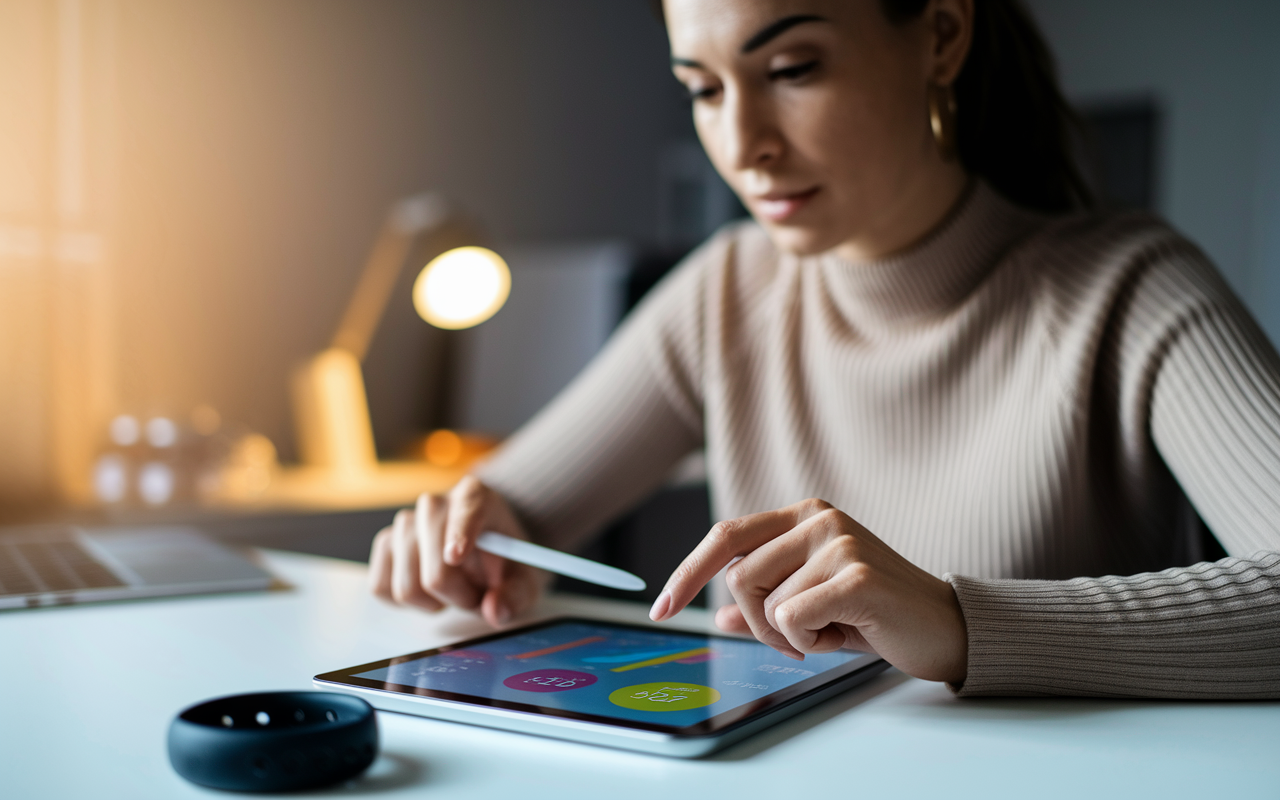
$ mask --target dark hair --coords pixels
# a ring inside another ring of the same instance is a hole
[[[981,177],[1009,199],[1025,207],[1047,212],[1061,212],[1094,206],[1093,193],[1081,175],[1076,156],[1081,128],[1080,121],[1062,94],[1051,54],[1033,19],[1018,0],[975,0],[974,30],[969,54],[955,82],[957,145],[959,158],[967,170]],[[929,0],[880,0],[885,17],[897,25],[919,17]]]
[[[1093,193],[1081,174],[1076,156],[1082,137],[1081,122],[1061,93],[1052,56],[1034,21],[1019,0],[974,0],[974,28],[970,51],[955,84],[958,158],[970,173],[980,176],[1011,201],[1028,208],[1051,213],[1095,206]],[[903,24],[921,16],[929,0],[880,0],[882,11],[892,24]],[[651,6],[662,19],[661,0],[651,0]]]

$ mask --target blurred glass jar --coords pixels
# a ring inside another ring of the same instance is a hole
[[[94,463],[92,481],[96,498],[105,505],[158,507],[184,504],[250,500],[267,490],[279,467],[275,447],[268,438],[241,425],[227,425],[213,407],[201,404],[184,421],[160,414],[144,418],[129,414],[118,415],[110,422],[99,454]]]

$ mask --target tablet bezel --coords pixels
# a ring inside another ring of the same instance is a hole
[[[822,672],[746,704],[741,705],[693,725],[677,726],[643,722],[542,706],[393,683],[357,676],[362,673],[448,652],[463,649],[561,624],[601,625],[648,632],[676,633],[718,640],[743,640],[719,634],[580,617],[557,617],[517,628],[497,632],[451,644],[368,663],[315,676],[314,681],[415,697],[421,697],[479,707],[504,710],[683,737],[715,736],[785,707],[842,680],[882,663],[881,659],[873,657],[852,661],[839,667]]]

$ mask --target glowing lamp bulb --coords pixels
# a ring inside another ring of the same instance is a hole
[[[414,305],[424,320],[436,327],[454,330],[472,327],[488,319],[502,307],[510,293],[511,275],[506,263],[494,251],[475,246],[452,249],[438,256],[426,265],[415,281],[413,292]]]

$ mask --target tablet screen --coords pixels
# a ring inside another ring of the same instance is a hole
[[[810,655],[803,661],[793,660],[756,641],[583,620],[563,620],[345,671],[343,677],[359,685],[572,717],[628,722],[648,729],[708,732],[789,699],[876,660],[874,656],[847,651]]]

